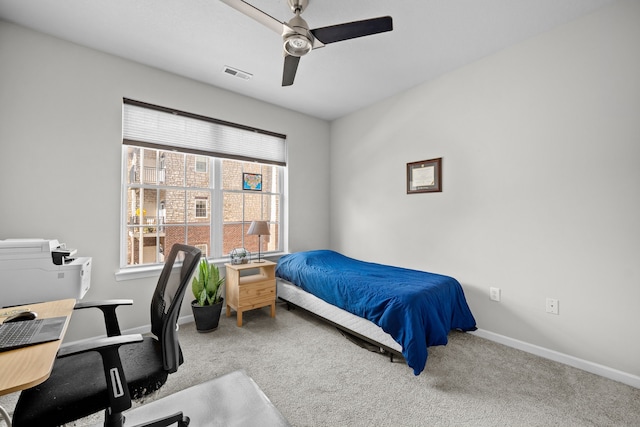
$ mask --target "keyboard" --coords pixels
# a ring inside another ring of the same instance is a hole
[[[31,343],[34,336],[42,329],[43,323],[43,319],[37,319],[35,320],[17,322],[13,322],[2,324],[0,328],[0,348],[9,347],[19,347],[27,345]]]

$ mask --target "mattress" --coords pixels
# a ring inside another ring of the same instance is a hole
[[[387,333],[374,323],[364,318],[355,315],[328,303],[321,299],[305,291],[291,283],[281,278],[277,278],[277,296],[282,299],[313,313],[324,319],[362,336],[388,350],[392,350],[401,353],[403,347],[398,343]]]

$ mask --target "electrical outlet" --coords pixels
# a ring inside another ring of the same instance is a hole
[[[500,301],[500,292],[501,294],[500,288],[492,287],[490,287],[490,299],[494,301]]]
[[[558,315],[559,313],[559,301],[556,299],[551,298],[547,298],[546,301],[546,312],[552,314]]]

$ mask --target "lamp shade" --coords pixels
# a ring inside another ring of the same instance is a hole
[[[270,232],[269,227],[266,221],[252,221],[248,230],[247,235],[259,235],[257,236],[266,235],[270,235]]]

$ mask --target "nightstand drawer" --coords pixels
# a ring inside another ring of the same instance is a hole
[[[250,300],[250,304],[254,304],[257,301],[263,301],[267,302],[275,299],[275,290],[276,292],[275,280],[258,283],[252,283],[247,285],[241,284],[239,287],[239,295],[242,305]]]

